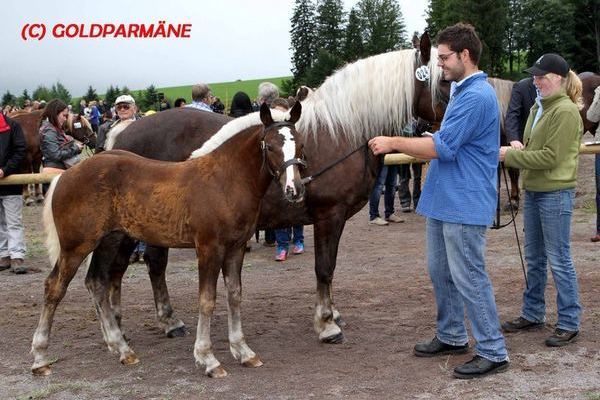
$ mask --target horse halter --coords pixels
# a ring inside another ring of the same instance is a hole
[[[294,128],[295,130],[295,124],[287,121],[279,121],[275,122],[267,127],[264,127],[260,143],[261,145],[262,155],[263,161],[262,168],[266,167],[269,173],[275,178],[279,178],[284,171],[291,165],[298,165],[304,168],[308,165],[302,156],[302,158],[295,157],[284,161],[275,171],[267,161],[267,151],[272,151],[272,146],[266,143],[264,139],[266,135],[266,131],[270,129],[278,129],[283,127]]]

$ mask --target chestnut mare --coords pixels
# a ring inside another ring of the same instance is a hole
[[[368,151],[367,142],[373,136],[398,134],[414,116],[430,121],[440,121],[443,115],[442,99],[449,90],[448,84],[441,85],[442,71],[437,65],[437,49],[431,47],[429,37],[425,34],[421,39],[420,50],[402,50],[366,58],[344,67],[331,76],[302,102],[303,112],[297,124],[298,131],[307,136],[303,153],[309,165],[303,173],[308,179],[306,200],[299,206],[292,206],[282,198],[281,193],[272,185],[262,202],[258,225],[259,229],[290,226],[294,224],[314,224],[315,246],[315,271],[317,283],[314,324],[320,340],[326,343],[340,343],[343,339],[340,315],[334,307],[332,286],[339,241],[347,220],[364,207],[373,187],[381,160]],[[162,160],[182,160],[188,157],[193,149],[202,144],[231,119],[222,115],[190,109],[180,108],[161,112],[133,123],[115,139],[115,148],[128,150],[146,157]],[[122,277],[127,268],[129,255],[133,249],[133,241],[121,233],[105,237],[94,252],[86,280],[95,290],[107,292],[115,319],[120,322],[121,316],[120,298]],[[183,322],[173,315],[165,279],[168,249],[148,245],[145,256],[154,294],[157,318],[168,337],[179,336],[185,333]],[[426,65],[430,72],[430,79],[423,81],[415,79],[415,70]]]
[[[215,305],[217,278],[222,270],[227,290],[230,349],[234,357],[247,366],[256,367],[262,365],[260,358],[246,344],[242,330],[240,313],[241,293],[241,269],[246,243],[255,230],[261,200],[274,176],[287,204],[303,201],[304,189],[298,166],[305,163],[300,159],[303,140],[294,127],[301,114],[301,106],[298,102],[287,115],[273,110],[276,123],[267,105],[263,105],[260,112],[237,119],[226,125],[199,149],[194,152],[190,160],[176,163],[152,160],[121,150],[106,152],[84,161],[55,178],[48,193],[43,216],[47,237],[46,243],[53,269],[45,281],[45,302],[38,326],[33,337],[32,350],[35,360],[31,370],[37,375],[46,375],[51,372],[47,351],[54,313],[77,269],[105,235],[118,231],[156,246],[173,247],[195,247],[198,259],[200,311],[194,353],[196,362],[206,367],[206,375],[220,377],[228,374],[213,354],[210,336],[210,321]],[[123,364],[137,364],[138,358],[128,345],[110,308],[111,297],[105,292],[98,292],[93,284],[87,284],[97,311],[105,341],[111,351],[118,352]],[[83,203],[75,193],[88,193],[87,200]]]
[[[583,72],[578,75],[582,82],[583,91],[582,95],[584,106],[580,111],[584,124],[584,133],[588,131],[593,135],[594,135],[598,126],[598,122],[594,123],[587,119],[586,114],[593,100],[594,94],[596,87],[600,86],[600,75],[590,72]]]
[[[27,149],[26,156],[22,164],[21,173],[39,173],[42,165],[42,152],[40,146],[41,139],[39,131],[43,110],[36,110],[31,112],[20,111],[11,115],[12,119],[19,123],[23,131],[27,145]],[[92,130],[91,126],[85,118],[79,115],[70,114],[65,126],[65,131],[76,139],[93,148],[96,142],[95,134]],[[31,205],[36,202],[40,203],[44,200],[41,185],[24,185],[24,191],[23,193],[25,205]]]

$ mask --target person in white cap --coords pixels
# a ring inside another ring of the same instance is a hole
[[[125,127],[121,123],[125,121],[132,121],[137,119],[136,112],[137,110],[134,98],[131,95],[125,94],[116,98],[115,105],[115,109],[118,119],[114,122],[109,122],[102,125],[98,128],[96,153],[104,151],[108,142],[109,137],[118,135]],[[118,125],[120,127],[116,129]]]

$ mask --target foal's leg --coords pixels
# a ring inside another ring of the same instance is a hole
[[[199,299],[200,309],[197,330],[197,334],[194,349],[194,354],[197,365],[205,366],[205,374],[210,377],[214,377],[219,378],[224,377],[228,374],[213,354],[212,345],[210,337],[210,324],[216,301],[216,286],[224,255],[224,249],[206,246],[197,246],[196,251],[198,256],[199,282]]]
[[[315,243],[315,270],[317,281],[317,295],[314,320],[315,329],[318,334],[321,341],[327,343],[340,343],[344,341],[344,336],[340,326],[342,325],[340,317],[334,306],[332,296],[332,283],[339,243],[340,238],[345,224],[345,220],[342,213],[339,212],[334,215],[329,215],[327,219],[319,220],[315,221],[314,227]],[[336,323],[336,319],[340,319],[340,325]]]
[[[184,336],[185,334],[185,325],[181,320],[173,316],[173,309],[170,303],[169,295],[165,277],[165,273],[168,260],[168,248],[158,247],[147,245],[144,255],[144,259],[148,268],[148,273],[151,281],[154,297],[157,319],[159,323],[164,330],[166,336],[170,338]]]
[[[69,254],[62,252],[55,266],[45,281],[45,301],[38,325],[33,338],[31,352],[34,357],[34,362],[31,368],[34,375],[48,375],[52,372],[50,366],[51,362],[47,357],[47,351],[54,314],[58,305],[64,296],[68,286],[75,274],[79,266],[89,252],[80,250]]]
[[[127,266],[127,261],[123,266],[122,259],[128,260],[128,255],[123,257],[123,253],[129,254],[135,246],[135,241],[125,238],[120,244],[116,252],[111,239],[102,241],[94,253],[92,259],[85,282],[90,293],[99,319],[104,339],[110,351],[119,354],[121,363],[128,365],[135,364],[140,361],[128,345],[121,330],[120,287],[120,283]],[[114,287],[114,282],[118,282],[118,288]],[[119,300],[115,305],[115,299]]]
[[[263,364],[259,357],[254,353],[246,343],[242,329],[241,316],[241,301],[242,295],[241,272],[245,250],[245,245],[241,248],[230,251],[226,258],[223,267],[223,277],[227,290],[228,312],[228,321],[230,350],[235,359],[239,360],[242,365],[249,367],[259,367]]]

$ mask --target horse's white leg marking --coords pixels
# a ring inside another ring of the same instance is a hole
[[[205,373],[210,376],[219,377],[223,377],[227,375],[226,371],[220,367],[220,362],[217,360],[212,351],[212,346],[210,338],[210,314],[204,315],[201,309],[198,322],[196,339],[194,347],[194,354],[196,362],[199,366],[205,366]],[[219,372],[219,374],[214,374],[213,371]]]
[[[241,284],[239,274],[233,274],[234,276],[228,277],[224,275],[225,284],[227,289],[228,313],[228,322],[230,350],[235,359],[245,366],[250,367],[258,367],[264,365],[256,354],[247,344],[242,330],[241,315]]]
[[[319,339],[322,340],[334,337],[340,334],[341,330],[339,326],[334,322],[334,318],[327,318],[327,313],[323,312],[327,309],[322,303],[321,305],[318,298],[315,310],[314,324],[315,330],[319,335]]]

